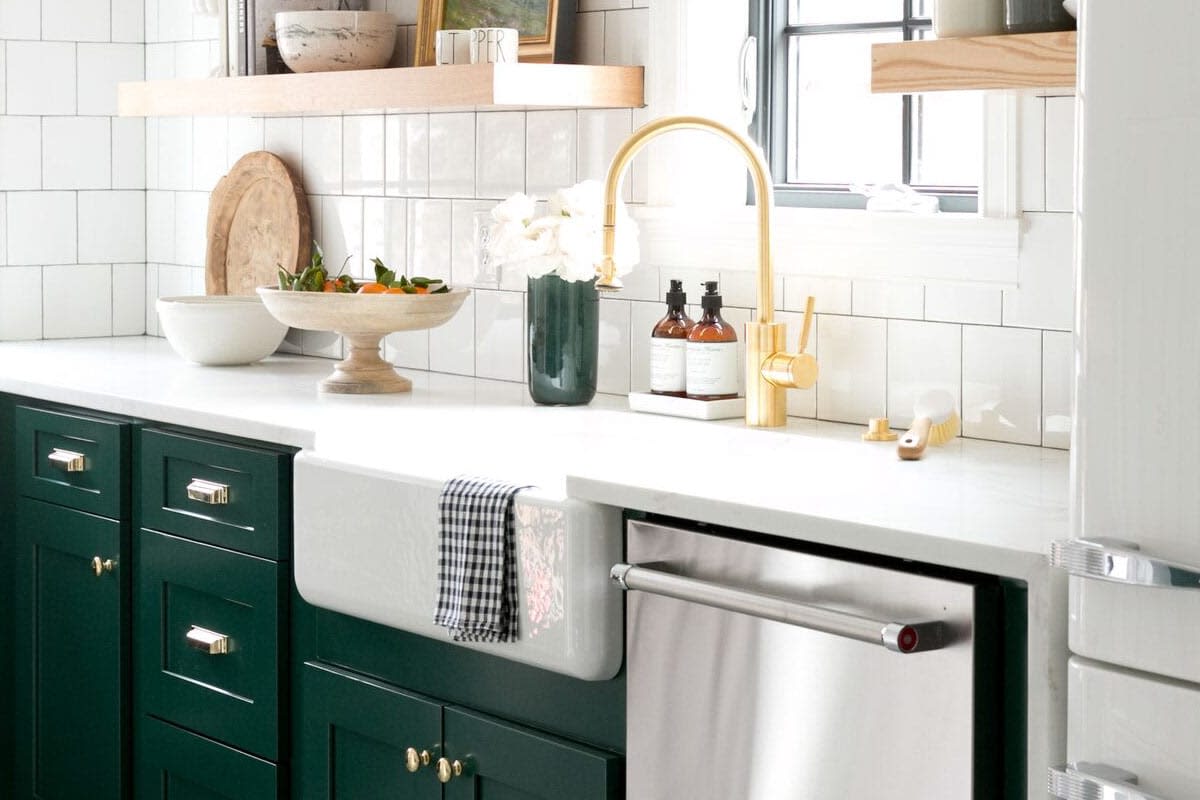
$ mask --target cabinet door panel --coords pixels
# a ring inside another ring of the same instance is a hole
[[[494,719],[463,709],[447,707],[444,712],[444,743],[446,758],[463,762],[466,767],[464,774],[446,784],[445,800],[588,800],[601,800],[620,797],[623,784],[623,759],[618,755],[588,747],[524,727]]]
[[[441,708],[438,704],[364,678],[310,663],[303,667],[301,704],[299,710],[301,737],[298,774],[298,796],[310,800],[441,800],[441,788],[430,765],[410,774],[404,766],[407,747],[429,752],[432,763],[440,756]]]
[[[16,485],[21,495],[111,517],[124,517],[127,483],[124,473],[129,435],[129,424],[74,414],[21,406],[16,409]],[[64,457],[68,454],[82,456],[82,463],[68,470],[51,455]]]
[[[127,626],[122,621],[121,526],[117,522],[34,500],[21,499],[17,501],[16,611],[16,749],[17,797],[62,800],[121,798],[123,783],[122,762],[127,720],[122,663]],[[91,568],[95,556],[115,561],[112,570],[97,576]]]
[[[136,759],[137,763],[137,800],[280,800],[287,796],[280,783],[277,768],[274,764],[149,717],[141,717],[138,722]]]

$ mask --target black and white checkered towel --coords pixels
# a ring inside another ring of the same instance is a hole
[[[480,478],[457,477],[445,482],[439,500],[440,523],[438,563],[438,596],[434,623],[449,629],[455,641],[486,642],[516,641],[518,633],[518,605],[513,504],[516,494],[524,487]]]

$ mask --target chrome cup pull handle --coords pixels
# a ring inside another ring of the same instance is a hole
[[[186,488],[187,497],[191,500],[211,505],[225,505],[229,503],[229,485],[222,484],[197,478],[193,478]]]
[[[229,636],[212,630],[192,625],[186,635],[186,640],[189,647],[211,655],[224,655],[233,651],[233,643]]]
[[[1160,796],[1149,794],[1137,788],[1137,776],[1127,771],[1104,764],[1084,762],[1075,762],[1060,768],[1049,768],[1047,778],[1047,790],[1050,797],[1062,800],[1166,800]]]
[[[1075,576],[1141,586],[1192,589],[1200,589],[1200,568],[1155,558],[1142,554],[1136,544],[1117,540],[1077,538],[1052,542],[1049,556],[1049,565],[1062,569]]]
[[[54,448],[48,455],[48,460],[51,466],[62,471],[70,473],[86,471],[86,459],[84,454],[59,448]]]

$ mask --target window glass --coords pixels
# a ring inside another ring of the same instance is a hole
[[[903,0],[822,0],[790,0],[789,15],[789,25],[816,25],[894,21],[902,20],[904,15]]]
[[[975,187],[979,185],[982,159],[983,113],[979,94],[942,92],[912,96],[911,172],[910,183],[919,186],[956,187]]]

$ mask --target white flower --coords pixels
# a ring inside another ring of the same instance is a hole
[[[603,259],[603,186],[594,179],[557,191],[550,198],[548,215],[534,218],[534,200],[522,194],[515,194],[495,207],[492,212],[494,222],[489,232],[488,253],[492,262],[498,266],[509,265],[517,266],[533,279],[554,273],[566,281],[589,281],[596,277],[596,266]],[[623,204],[618,204],[614,260],[619,275],[627,274],[639,260],[636,225],[628,216]]]

